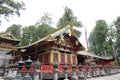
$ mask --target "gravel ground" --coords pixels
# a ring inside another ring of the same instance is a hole
[[[120,73],[118,74],[117,74],[106,76],[94,78],[88,79],[86,80],[120,80]]]

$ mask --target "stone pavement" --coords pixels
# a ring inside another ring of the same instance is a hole
[[[120,80],[120,73],[118,74],[117,74],[106,76],[99,77],[87,79],[85,80]],[[5,79],[2,79],[0,76],[0,80],[3,80]]]
[[[88,79],[86,80],[120,80],[120,73],[118,74],[117,74],[106,76],[99,77]]]

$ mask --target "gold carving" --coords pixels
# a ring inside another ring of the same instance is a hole
[[[75,41],[76,45],[78,45],[78,41]]]
[[[68,29],[68,33],[70,37],[71,35],[72,34],[70,29]]]

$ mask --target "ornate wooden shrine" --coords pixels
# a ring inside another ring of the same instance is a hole
[[[79,41],[75,34],[74,33],[71,27],[69,26],[67,26],[57,31],[52,34],[50,34],[47,36],[27,46],[25,46],[18,48],[21,53],[18,55],[20,55],[25,58],[27,59],[28,56],[32,56],[32,60],[34,60],[35,61],[38,57],[39,59],[39,61],[43,64],[52,64],[54,62],[58,62],[60,64],[76,64],[78,63],[77,58],[77,51],[84,50],[85,50],[85,49]]]
[[[43,79],[52,79],[53,73],[55,73],[51,71],[53,71],[53,66],[51,64],[55,63],[53,62],[57,62],[59,63],[58,67],[58,71],[64,72],[63,67],[64,64],[67,64],[68,66],[68,77],[71,77],[72,73],[72,67],[73,69],[76,68],[72,65],[75,64],[78,70],[78,68],[77,64],[78,64],[87,58],[88,58],[88,56],[95,58],[94,60],[97,61],[101,62],[102,65],[107,64],[108,64],[113,60],[111,59],[107,59],[94,55],[84,55],[85,52],[81,54],[80,55],[79,51],[85,51],[85,49],[79,41],[75,34],[74,33],[73,29],[69,26],[67,26],[53,33],[48,35],[41,39],[33,43],[26,46],[21,47],[17,48],[14,46],[20,42],[18,39],[17,39],[10,33],[1,34],[0,37],[0,54],[9,54],[15,57],[14,59],[14,63],[15,61],[19,61],[22,56],[24,60],[27,60],[29,55],[30,56],[31,56],[32,61],[36,61],[39,60],[39,61],[42,65],[39,67],[41,72],[43,72]],[[21,69],[23,72],[26,71],[25,64],[24,64],[22,69]],[[30,71],[33,71],[35,68],[35,66],[32,66],[30,69]],[[59,77],[63,77],[63,74],[60,73]],[[85,70],[85,64],[83,67],[85,71],[87,68]],[[77,70],[77,73],[79,72]],[[3,66],[5,66],[4,64]],[[74,70],[73,71],[74,73]]]
[[[2,50],[6,49],[5,50],[7,49],[8,50],[15,50],[16,48],[16,43],[17,45],[20,41],[13,36],[9,31],[8,33],[0,34],[0,49]]]
[[[9,63],[9,60],[12,59],[13,55],[15,54],[15,51],[18,49],[16,48],[16,44],[18,44],[20,41],[17,39],[10,32],[6,32],[6,33],[0,34],[0,61],[1,61],[1,64],[0,65],[2,65],[3,63],[6,63],[6,64]],[[7,61],[7,63],[6,62],[3,62],[3,60]],[[9,53],[10,53],[10,54]],[[9,54],[9,55],[8,54]]]
[[[88,55],[79,55],[78,51],[85,51],[85,49],[79,41],[75,34],[74,33],[73,29],[69,26],[67,26],[63,28],[51,34],[50,34],[35,42],[26,46],[20,47],[18,48],[18,52],[16,53],[16,57],[15,62],[16,60],[20,60],[20,59],[22,56],[24,60],[27,60],[29,55],[30,56],[31,56],[32,61],[40,60],[38,61],[43,65],[40,68],[41,71],[44,72],[50,72],[54,69],[53,68],[51,64],[55,63],[53,62],[58,62],[59,64],[59,71],[62,71],[63,70],[62,67],[64,64],[68,64],[66,65],[71,66],[73,64],[77,65],[82,62],[86,59]],[[94,55],[95,60],[100,61],[100,60],[105,61],[105,59],[96,57]],[[70,71],[73,69],[70,67],[67,69]]]

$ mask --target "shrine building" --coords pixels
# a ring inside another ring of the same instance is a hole
[[[20,41],[13,36],[10,32],[5,32],[7,33],[1,33],[0,36],[0,65],[1,67],[4,66],[2,67],[7,66],[10,64],[11,64],[11,62],[13,59],[13,55],[15,55],[15,53],[17,50],[16,46]]]
[[[18,55],[20,55],[25,59],[27,59],[29,55],[33,59],[31,60],[36,61],[36,59],[40,59],[39,60],[40,63],[45,65],[46,64],[52,64],[53,62],[57,62],[62,65],[63,64],[70,64],[68,65],[74,64],[78,64],[77,57],[77,52],[82,50],[86,50],[85,49],[82,44],[81,44],[70,26],[67,26],[63,28],[51,34],[50,34],[47,36],[29,45],[18,48],[19,52]]]

